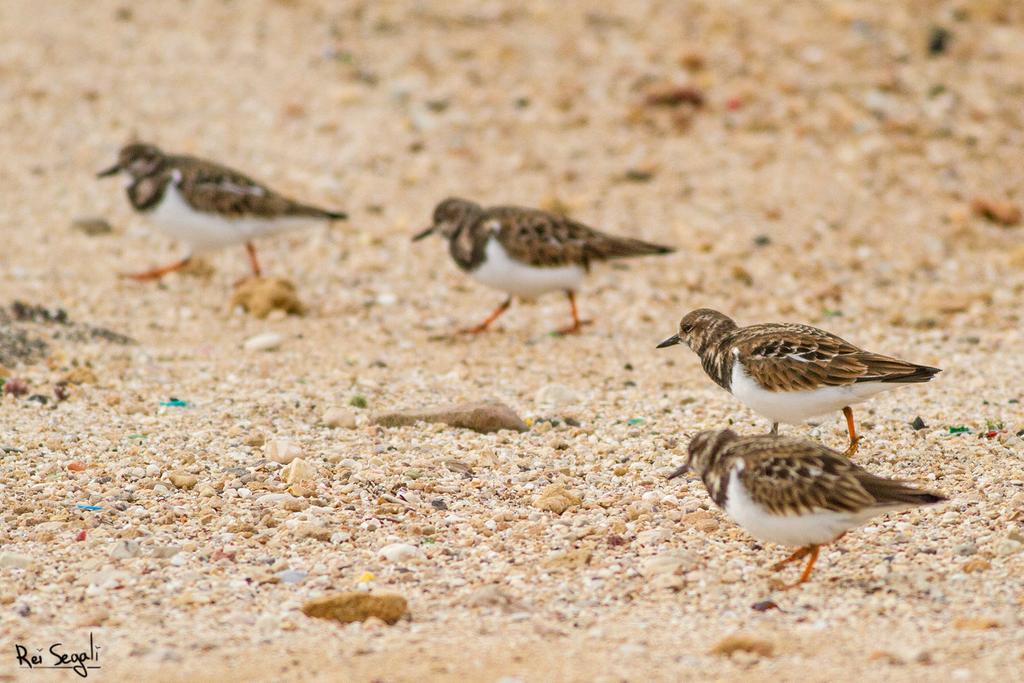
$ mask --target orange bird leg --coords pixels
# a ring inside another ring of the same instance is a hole
[[[510,296],[501,304],[481,323],[473,327],[462,330],[463,333],[475,334],[485,332],[490,325],[510,307],[513,298]]]
[[[810,545],[799,549],[787,558],[775,564],[772,568],[777,571],[790,562],[801,559],[805,556],[809,555],[808,561],[800,577],[796,582],[782,586],[783,590],[792,588],[800,585],[806,582],[809,578],[819,554],[820,545]]]
[[[846,418],[850,441],[849,445],[844,454],[846,457],[850,458],[857,453],[860,438],[856,433],[854,418],[852,409],[848,406],[841,409]]]
[[[179,270],[188,264],[191,259],[191,255],[180,260],[165,266],[138,273],[126,273],[120,274],[120,278],[126,278],[133,279],[137,281],[147,281],[161,278],[165,274]]]
[[[257,278],[261,277],[261,269],[257,257],[256,250],[252,242],[246,242],[245,246],[248,254],[253,275]]]
[[[819,554],[819,550],[820,546],[816,545],[810,546],[809,554],[810,556],[807,564],[797,582],[787,587],[790,588],[797,586],[806,582],[809,578]]]
[[[583,325],[588,324],[593,321],[587,320],[580,320],[576,304],[575,293],[571,290],[567,290],[566,293],[570,303],[573,324],[569,327],[558,330],[555,334],[565,335],[578,333],[581,329]]]
[[[784,568],[787,564],[801,559],[807,555],[810,550],[809,546],[799,548],[788,557],[772,565],[772,571],[779,571]]]

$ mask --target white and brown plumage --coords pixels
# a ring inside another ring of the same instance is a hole
[[[138,280],[154,279],[185,266],[195,253],[237,244],[246,246],[254,275],[260,276],[260,269],[252,239],[310,224],[311,220],[333,220],[347,218],[344,212],[330,211],[289,199],[239,172],[217,163],[189,156],[166,154],[156,146],[134,142],[122,148],[116,164],[98,174],[101,178],[123,172],[127,174],[126,194],[134,209],[150,218],[166,234],[187,244],[189,249],[184,257],[172,264],[128,276]]]
[[[730,318],[713,309],[698,309],[681,318],[678,333],[657,344],[662,348],[684,342],[698,355],[705,371],[710,378],[750,408],[772,421],[772,433],[776,433],[779,422],[794,424],[840,409],[846,417],[850,440],[846,456],[856,453],[858,440],[851,406],[882,392],[907,384],[927,382],[941,370],[864,350],[826,331],[806,325],[769,323],[740,327]]]
[[[484,207],[465,199],[449,198],[438,204],[433,213],[432,226],[413,237],[415,241],[436,233],[448,240],[450,254],[458,267],[483,284],[506,292],[509,296],[486,320],[466,332],[482,332],[511,305],[512,296],[532,298],[557,289],[566,292],[570,302],[573,322],[560,333],[576,333],[582,326],[575,303],[575,293],[593,262],[636,256],[671,253],[673,248],[603,233],[566,217],[535,209],[510,206]]]
[[[787,587],[805,582],[810,575],[821,545],[833,542],[850,530],[881,514],[945,501],[942,495],[917,489],[903,482],[873,475],[850,461],[841,454],[811,441],[774,435],[741,437],[731,430],[700,432],[689,443],[687,463],[672,473],[669,480],[690,470],[700,476],[712,499],[736,523],[757,539],[798,548],[793,554],[772,566],[776,571],[790,562],[809,556],[808,562],[798,581]]]

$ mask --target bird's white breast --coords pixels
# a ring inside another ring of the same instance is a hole
[[[845,532],[864,523],[878,512],[872,509],[856,513],[841,512],[819,509],[802,515],[778,515],[770,512],[751,498],[739,479],[742,463],[738,463],[730,474],[727,489],[725,513],[751,535],[760,540],[787,546],[800,546],[829,543]]]
[[[790,391],[767,391],[750,378],[738,358],[734,361],[730,388],[731,394],[751,409],[774,422],[797,424],[814,417],[840,410],[844,407],[862,402],[881,392],[897,388],[898,383],[864,382],[849,385],[824,387],[812,390]]]
[[[190,246],[190,253],[200,252],[243,243],[252,239],[278,233],[310,223],[310,219],[294,218],[265,219],[259,218],[231,218],[215,213],[196,210],[186,202],[178,187],[180,174],[176,171],[161,200],[148,214],[155,225],[165,234]]]
[[[569,265],[550,267],[536,267],[512,259],[497,239],[492,237],[488,241],[485,251],[485,261],[471,272],[472,277],[481,283],[519,297],[532,298],[550,291],[561,290],[577,290],[586,272],[581,265]]]

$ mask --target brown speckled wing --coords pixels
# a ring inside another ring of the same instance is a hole
[[[816,443],[800,439],[765,435],[737,440],[728,446],[724,461],[739,459],[745,464],[739,478],[750,497],[773,513],[781,515],[794,515],[816,510],[828,510],[842,512],[881,511],[885,509],[902,509],[941,502],[947,498],[939,494],[919,489],[903,481],[876,476],[859,467],[838,453]]]
[[[172,157],[173,167],[182,175],[179,185],[182,195],[189,204],[198,211],[217,213],[230,218],[248,217],[266,219],[297,217],[330,218],[330,212],[296,202],[278,194],[269,188],[234,170],[215,163],[189,157]]]
[[[740,360],[745,370],[756,382],[769,391],[786,391],[809,390],[827,386],[840,386],[869,381],[894,382],[920,382],[929,380],[938,370],[863,350],[830,333],[810,326],[783,324],[763,324],[738,329],[732,340],[732,347],[738,349]]]
[[[568,218],[533,209],[514,207],[495,207],[486,211],[480,222],[483,227],[494,234],[511,257],[534,266],[549,267],[576,264],[588,269],[591,262],[651,254],[669,253],[673,249],[628,238],[617,237],[600,232]]]
[[[736,446],[742,449],[743,469],[739,476],[741,482],[752,498],[773,513],[781,515],[793,515],[818,510],[856,512],[867,508],[892,504],[879,500],[866,490],[861,480],[862,475],[876,479],[837,453],[808,441],[767,436],[762,438],[746,440]],[[895,486],[904,487],[900,482],[892,482]]]

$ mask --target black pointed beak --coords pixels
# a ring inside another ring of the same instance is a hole
[[[664,348],[672,346],[678,344],[682,341],[678,334],[676,334],[664,340],[658,344],[656,348]]]
[[[116,174],[122,170],[120,164],[114,164],[114,165],[104,170],[97,173],[97,177],[102,178],[112,176]]]
[[[669,480],[676,478],[683,475],[689,471],[689,464],[684,464],[672,472],[667,478]]]
[[[418,233],[412,237],[412,241],[415,242],[423,239],[431,235],[435,230],[435,226],[432,225],[426,229]]]

